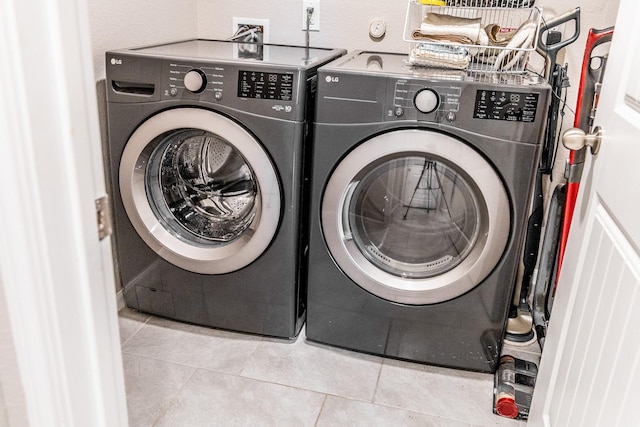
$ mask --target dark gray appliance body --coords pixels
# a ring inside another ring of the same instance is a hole
[[[260,44],[258,52],[247,59],[245,51],[254,52],[253,46],[214,40],[188,40],[174,43],[106,52],[106,75],[109,141],[108,152],[110,191],[113,206],[116,268],[123,287],[127,307],[185,322],[238,331],[287,338],[296,337],[305,318],[307,236],[305,209],[309,167],[310,122],[313,111],[317,67],[345,53],[341,50],[320,49]]]
[[[319,69],[313,162],[308,297],[306,335],[309,340],[363,352],[424,363],[492,373],[496,368],[522,248],[532,186],[550,93],[549,86],[535,76],[472,76],[462,72],[407,67],[405,55],[354,52]],[[438,252],[445,239],[455,240],[456,252],[451,255]],[[431,259],[422,259],[426,253],[434,253]]]

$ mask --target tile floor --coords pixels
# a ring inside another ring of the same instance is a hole
[[[154,426],[378,426],[522,426],[527,424],[494,415],[492,411],[493,375],[453,370],[371,356],[306,342],[303,333],[293,342],[229,332],[175,322],[122,308],[119,316],[129,417],[131,427]]]

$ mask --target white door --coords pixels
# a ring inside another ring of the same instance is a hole
[[[0,341],[3,357],[8,351],[14,353],[16,362],[8,384],[5,366],[0,362],[0,390],[10,404],[0,420],[14,426],[127,426],[127,417],[113,274],[109,239],[98,240],[95,199],[106,194],[101,161],[97,106],[85,2],[60,0],[0,1],[0,80],[4,82],[0,105],[0,254],[0,309],[10,325],[9,340],[3,332]]]
[[[633,0],[621,0],[596,122],[604,131],[601,149],[585,169],[551,319],[543,353],[529,420],[530,425],[561,426],[625,426],[638,425],[637,406],[640,401],[640,254],[640,82],[636,75],[640,66],[640,26],[636,25],[640,12],[640,2]]]

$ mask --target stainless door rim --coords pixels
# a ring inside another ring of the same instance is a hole
[[[377,136],[361,144],[347,155],[338,165],[330,177],[323,195],[321,209],[322,231],[331,254],[343,272],[362,288],[386,300],[415,305],[437,303],[454,298],[472,289],[488,276],[498,263],[507,245],[510,227],[510,206],[503,184],[489,163],[477,152],[458,139],[440,133],[423,130],[397,130]],[[359,173],[384,158],[403,153],[409,156],[423,154],[444,159],[464,172],[477,187],[477,196],[483,203],[485,213],[484,224],[475,246],[463,261],[451,270],[437,276],[417,279],[393,275],[377,267],[365,257],[343,227],[343,208],[350,203],[349,198]]]
[[[128,140],[121,159],[119,174],[120,191],[125,209],[132,224],[140,236],[151,249],[170,263],[189,271],[205,274],[223,274],[241,269],[255,260],[266,250],[276,233],[280,216],[282,196],[275,169],[266,152],[255,138],[238,124],[219,114],[208,110],[186,107],[163,111],[151,117],[140,125]],[[143,152],[149,143],[159,136],[170,131],[189,128],[203,130],[219,136],[234,146],[242,155],[253,170],[259,189],[258,198],[259,210],[251,226],[237,239],[226,244],[218,244],[195,246],[176,237],[163,226],[155,215],[147,199],[145,184],[145,177],[147,161],[144,157]]]

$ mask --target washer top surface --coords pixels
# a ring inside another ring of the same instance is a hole
[[[407,54],[363,51],[355,51],[342,59],[326,65],[323,69],[328,70],[352,73],[378,75],[388,75],[401,77],[420,78],[435,80],[469,81],[494,84],[523,85],[541,85],[545,84],[544,78],[532,73],[509,74],[505,73],[489,73],[469,72],[462,70],[457,70],[416,66],[409,64]]]
[[[345,51],[337,49],[319,48],[270,44],[262,44],[263,51],[260,56],[244,57],[239,54],[243,46],[252,45],[252,44],[220,40],[194,39],[145,47],[125,49],[124,51],[143,56],[166,57],[200,60],[229,61],[237,62],[258,63],[305,68],[311,68],[328,61]]]

